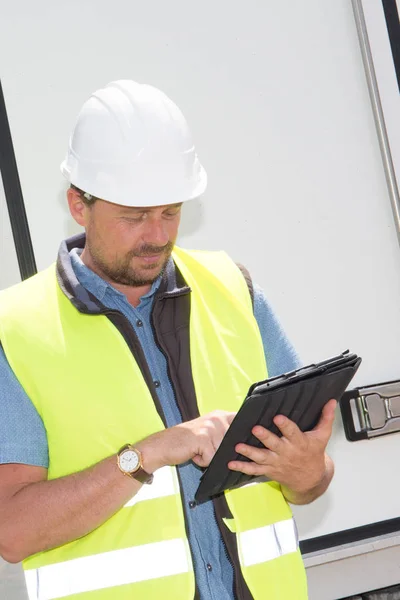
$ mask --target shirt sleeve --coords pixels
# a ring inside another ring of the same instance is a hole
[[[11,463],[18,463],[48,468],[48,446],[46,432],[42,419],[12,370],[0,345],[0,464]]]
[[[254,283],[254,315],[257,321],[260,331],[263,343],[269,377],[274,377],[298,368],[301,366],[301,362],[294,348],[288,339],[265,295],[261,287]]]

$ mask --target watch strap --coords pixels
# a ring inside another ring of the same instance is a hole
[[[140,467],[138,470],[133,473],[129,473],[127,474],[138,481],[143,484],[150,484],[153,482],[154,476],[155,475],[147,473],[144,469]]]

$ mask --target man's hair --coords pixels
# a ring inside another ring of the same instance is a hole
[[[85,205],[89,207],[93,205],[96,201],[98,197],[95,197],[90,194],[86,193],[82,190],[73,184],[70,184],[70,188],[74,190],[79,193],[80,196]]]

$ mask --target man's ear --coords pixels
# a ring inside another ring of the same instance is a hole
[[[86,227],[87,223],[87,214],[88,208],[85,204],[79,191],[78,191],[70,187],[67,192],[67,197],[69,208],[71,215],[76,222],[83,227]]]

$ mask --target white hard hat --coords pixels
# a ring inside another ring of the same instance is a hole
[[[88,194],[116,204],[128,206],[154,206],[178,203],[198,197],[206,190],[208,176],[198,160],[187,123],[179,108],[162,92],[154,87],[127,80],[110,82],[104,89],[96,91],[82,107],[70,139],[67,156],[61,166],[61,171],[68,181]]]

